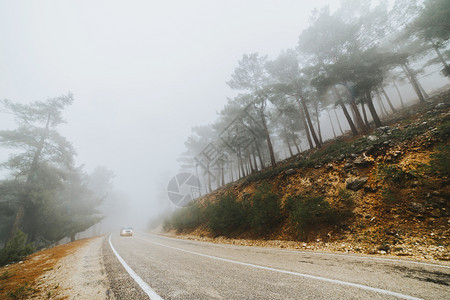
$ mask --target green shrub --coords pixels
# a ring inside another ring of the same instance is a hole
[[[26,299],[30,298],[30,296],[36,293],[36,289],[32,288],[33,287],[28,286],[28,282],[25,282],[24,284],[18,287],[13,291],[9,291],[5,294],[10,298],[15,299]]]
[[[308,158],[316,164],[328,163],[335,160],[344,155],[344,156],[350,153],[359,153],[361,150],[361,145],[365,143],[365,139],[361,138],[357,140],[352,142],[346,141],[342,138],[338,138],[336,141],[322,150],[314,153]]]
[[[262,183],[257,189],[251,200],[251,205],[249,209],[249,213],[248,218],[250,224],[251,230],[255,233],[259,235],[266,235],[272,231],[276,225],[280,223],[282,216],[281,209],[280,200],[279,196],[271,191],[271,186],[266,183]]]
[[[355,203],[354,202],[353,197],[351,192],[347,189],[340,188],[338,191],[339,198],[345,206],[349,207],[353,207]]]
[[[346,207],[341,209],[334,208],[325,200],[323,196],[301,195],[293,197],[289,197],[286,202],[285,208],[289,216],[289,221],[293,227],[297,230],[297,232],[302,238],[307,239],[309,235],[314,229],[333,226],[343,226],[353,215],[353,201],[351,198],[351,194],[344,193]]]
[[[200,207],[196,202],[192,202],[188,204],[188,206],[180,209],[174,212],[170,220],[170,227],[180,232],[184,230],[194,229],[198,226],[204,222],[205,215],[203,211]]]
[[[321,196],[300,196],[293,197],[288,197],[286,207],[289,213],[289,220],[293,226],[297,229],[304,238],[315,226],[331,224],[335,222],[335,214],[329,203]]]
[[[168,231],[172,229],[172,226],[170,218],[166,218],[163,222],[162,224],[162,228],[164,231]]]
[[[0,280],[5,280],[13,276],[14,276],[14,274],[9,272],[8,270],[4,271],[0,276]]]
[[[4,248],[0,250],[0,266],[13,262],[17,262],[23,259],[30,254],[35,250],[31,243],[26,243],[27,239],[27,235],[19,230],[10,241],[6,244]]]
[[[437,151],[434,153],[430,155],[431,160],[430,161],[429,167],[429,171],[433,173],[437,173],[438,175],[447,176],[447,178],[450,174],[450,146],[448,145],[441,145],[437,147]]]
[[[448,141],[448,140],[450,137],[450,121],[446,121],[446,122],[442,124],[437,128],[438,130],[438,136],[444,141]]]
[[[384,180],[387,184],[394,186],[400,186],[398,187],[404,186],[406,182],[415,178],[417,177],[411,172],[406,171],[396,165],[381,164],[378,168],[377,175],[378,179]]]
[[[208,220],[208,224],[212,232],[216,235],[223,235],[228,236],[229,234],[243,226],[246,222],[246,218],[247,214],[246,210],[242,202],[238,202],[233,194],[229,193],[219,198],[217,202],[210,204],[207,209]]]
[[[381,191],[382,196],[386,203],[392,204],[398,202],[398,197],[396,193],[389,188],[383,187]]]
[[[401,140],[410,140],[414,139],[428,131],[428,127],[429,128],[431,124],[427,123],[429,124],[414,124],[406,129],[402,130],[397,133],[392,135],[391,138],[395,138]]]

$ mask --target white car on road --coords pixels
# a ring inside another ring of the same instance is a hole
[[[120,236],[132,236],[133,234],[133,228],[131,227],[122,227],[121,231],[120,232]]]

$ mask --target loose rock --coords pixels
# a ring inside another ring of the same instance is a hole
[[[347,179],[346,184],[346,188],[351,190],[356,191],[364,187],[364,183],[365,185],[368,179],[367,177],[360,177],[362,178]]]
[[[296,173],[297,172],[293,169],[289,169],[283,172],[287,175],[292,175]]]

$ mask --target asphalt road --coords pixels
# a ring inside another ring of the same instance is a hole
[[[153,235],[136,231],[132,237],[121,237],[117,234],[113,234],[105,240],[103,251],[105,266],[112,289],[118,299],[156,299],[160,297],[164,299],[417,299],[450,299],[450,264],[442,263],[438,265],[412,261],[340,254],[323,253],[217,244],[176,239]]]

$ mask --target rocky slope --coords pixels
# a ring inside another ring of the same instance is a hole
[[[321,151],[309,151],[280,163],[277,168],[265,170],[238,181],[197,200],[204,205],[215,201],[222,195],[231,192],[240,200],[253,194],[258,186],[267,181],[279,196],[284,206],[288,197],[298,195],[321,195],[333,207],[346,207],[353,211],[352,217],[338,226],[318,226],[306,236],[298,237],[291,222],[286,221],[263,238],[255,236],[248,232],[236,232],[226,237],[214,237],[206,224],[201,224],[194,229],[173,233],[182,237],[240,244],[267,245],[294,248],[384,254],[446,260],[450,259],[449,250],[450,219],[449,208],[449,178],[450,90],[433,97],[428,104],[411,106],[382,121],[386,126],[374,130],[368,134],[357,138],[345,137],[328,142]]]

